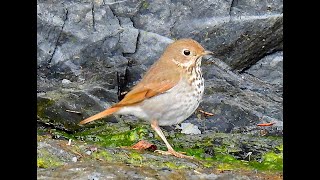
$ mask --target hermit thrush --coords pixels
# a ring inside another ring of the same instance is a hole
[[[206,51],[199,43],[191,39],[180,39],[167,46],[166,49],[162,55],[150,68],[139,83],[132,88],[121,101],[107,109],[80,122],[80,124],[84,124],[111,114],[124,115],[130,114],[150,122],[151,126],[166,144],[168,151],[157,151],[163,154],[170,154],[180,158],[188,158],[189,156],[184,155],[175,151],[168,142],[165,137],[159,126],[166,126],[180,123],[189,117],[197,108],[202,98],[204,90],[204,81],[201,70],[201,61],[203,56],[211,53],[210,51]]]

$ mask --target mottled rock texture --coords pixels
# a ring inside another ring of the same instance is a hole
[[[183,38],[192,38],[198,41],[207,49],[215,53],[213,57],[203,60],[203,70],[205,81],[205,95],[199,109],[213,113],[214,116],[207,117],[197,111],[186,121],[197,125],[203,134],[207,130],[214,130],[222,132],[232,132],[255,133],[262,129],[255,124],[271,122],[275,122],[274,126],[265,128],[272,134],[281,135],[283,118],[282,97],[282,51],[283,29],[282,0],[268,1],[230,0],[206,0],[202,1],[186,0],[167,0],[163,1],[135,0],[122,1],[102,0],[93,1],[63,0],[44,1],[37,0],[37,63],[38,121],[60,129],[72,132],[79,129],[78,121],[100,111],[118,101],[119,93],[130,89],[141,77],[151,64],[159,58],[165,47],[176,39]],[[119,117],[112,116],[104,119],[116,123]],[[134,121],[134,117],[122,117]],[[96,125],[105,121],[97,121]],[[212,63],[214,60],[218,66]]]

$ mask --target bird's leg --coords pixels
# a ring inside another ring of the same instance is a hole
[[[158,121],[156,120],[152,120],[151,125],[151,126],[155,131],[161,138],[163,140],[167,147],[168,151],[164,151],[158,150],[154,151],[165,155],[173,155],[180,158],[188,158],[192,159],[194,157],[190,156],[187,156],[182,154],[175,151],[168,142],[163,133],[158,124]]]

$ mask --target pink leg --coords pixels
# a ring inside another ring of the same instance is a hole
[[[164,151],[158,150],[154,151],[156,152],[167,155],[173,155],[180,158],[188,158],[192,159],[194,157],[184,155],[175,151],[168,142],[163,133],[158,124],[158,121],[157,120],[153,120],[151,123],[151,127],[155,130],[155,132],[159,135],[166,145],[168,149],[168,151]]]

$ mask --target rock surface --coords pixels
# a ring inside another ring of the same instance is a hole
[[[260,79],[261,80],[271,84],[280,86],[281,88],[283,85],[283,53],[284,52],[280,51],[264,57],[259,62],[252,66],[244,72],[250,74]]]
[[[42,180],[60,179],[81,180],[87,180],[110,179],[142,179],[159,180],[176,179],[195,180],[199,179],[206,180],[232,179],[245,180],[250,180],[249,176],[230,173],[220,174],[219,175],[212,173],[200,173],[197,171],[189,171],[173,170],[164,168],[162,169],[156,170],[147,167],[143,168],[123,164],[111,163],[91,162],[89,163],[76,163],[72,164],[62,167],[51,170],[52,169],[42,169],[37,172],[37,179]],[[263,179],[261,178],[254,178],[257,179]]]
[[[204,65],[203,72],[204,70],[205,86],[205,93],[203,101],[198,108],[214,114],[214,116],[205,116],[198,112],[191,116],[186,122],[190,122],[199,125],[202,131],[208,130],[209,129],[221,132],[229,132],[233,131],[247,133],[254,133],[261,128],[256,126],[257,124],[269,122],[276,122],[272,127],[268,127],[269,132],[274,135],[281,135],[282,133],[283,122],[282,93],[282,86],[273,85],[263,81],[249,74],[245,73],[240,74],[226,69],[220,68],[214,65]],[[252,129],[248,132],[244,129]],[[219,63],[223,65],[223,61]]]
[[[116,15],[120,16],[131,17],[136,28],[151,32],[175,39],[184,38],[193,38],[215,53],[217,58],[221,58],[230,65],[232,69],[242,70],[256,62],[268,53],[274,52],[282,49],[283,23],[282,9],[283,5],[282,0],[278,0],[270,2],[242,0],[240,1],[230,0],[226,1],[216,0],[212,1],[206,0],[200,2],[189,0],[181,0],[173,1],[165,0],[166,3],[154,1],[142,1],[141,4],[134,6],[135,2],[128,2],[126,5],[119,3],[111,5]],[[128,11],[124,11],[124,6],[136,7]]]
[[[282,179],[282,146],[283,114],[282,110],[283,74],[282,68],[283,58],[282,48],[283,34],[283,0],[266,1],[236,0],[205,0],[201,1],[187,0],[158,1],[144,0],[99,0],[95,1],[87,0],[82,1],[72,0],[49,1],[37,0],[37,116],[38,122],[37,173],[38,179],[108,179],[112,178],[163,179]],[[131,116],[110,116],[84,126],[77,125],[81,120],[102,110],[117,102],[124,96],[120,93],[127,91],[140,80],[144,73],[160,56],[167,45],[178,38],[192,38],[198,41],[207,49],[214,52],[214,56],[203,60],[202,67],[205,84],[204,98],[197,111],[184,122],[194,128],[186,132],[173,126],[162,127],[165,135],[174,148],[196,157],[196,160],[181,159],[170,156],[164,156],[148,151],[140,152],[122,147],[130,146],[140,140],[147,140],[165,151],[165,145],[146,122]],[[260,127],[256,124],[274,122],[273,126]]]
[[[139,80],[147,69],[162,53],[164,48],[175,39],[187,37],[196,39],[208,49],[215,52],[214,58],[203,61],[203,69],[205,80],[205,95],[199,109],[216,114],[208,118],[198,111],[186,121],[197,125],[203,134],[207,130],[215,130],[221,132],[239,132],[255,134],[262,129],[255,124],[262,123],[275,122],[274,126],[266,128],[271,135],[281,135],[283,118],[282,105],[282,29],[283,20],[281,0],[271,2],[242,0],[236,1],[224,1],[218,0],[197,2],[190,0],[167,1],[163,3],[156,1],[52,1],[37,1],[37,43],[38,53],[37,57],[38,67],[38,121],[43,123],[52,125],[57,128],[72,132],[80,128],[77,124],[80,120],[96,113],[118,101],[120,92],[128,90]],[[105,119],[110,122],[117,122],[119,117],[112,116]],[[211,64],[214,59],[219,67]],[[101,120],[95,124],[103,124]],[[136,119],[131,117],[125,117],[129,119]]]
[[[283,0],[266,1],[236,0],[205,0],[201,1],[187,0],[158,1],[144,0],[110,0],[84,1],[71,0],[49,1],[37,0],[37,116],[40,129],[44,127],[52,133],[54,129],[63,130],[67,135],[56,134],[49,138],[38,135],[38,179],[92,179],[127,178],[171,179],[282,179],[281,175],[266,176],[261,173],[249,173],[229,172],[229,162],[235,160],[243,162],[254,160],[258,164],[267,158],[262,155],[272,150],[276,157],[283,155],[274,148],[281,146],[283,125],[283,95],[282,71],[283,55],[282,50],[283,32]],[[160,56],[167,45],[178,38],[192,38],[198,41],[207,49],[214,52],[214,56],[203,60],[202,68],[205,81],[205,92],[203,100],[197,111],[183,123],[191,123],[199,128],[202,134],[181,135],[181,130],[170,127],[163,127],[165,135],[173,147],[200,152],[202,161],[193,161],[157,155],[152,152],[139,152],[115,147],[131,145],[141,138],[147,139],[162,149],[166,146],[154,133],[147,122],[141,121],[131,116],[111,116],[84,126],[77,125],[81,120],[102,110],[119,101],[123,96],[121,92],[127,91],[140,80],[145,72]],[[229,155],[218,160],[219,164],[209,164],[214,166],[206,169],[205,158],[219,158],[221,154]],[[275,122],[272,127],[260,127],[256,124]],[[226,172],[221,173],[217,172],[219,168]],[[67,145],[70,137],[72,145]],[[210,116],[202,111],[214,114]],[[114,142],[110,140],[119,138]]]
[[[140,151],[129,149],[126,147],[116,148],[111,146],[107,148],[91,141],[84,142],[73,138],[80,135],[66,137],[51,129],[45,131],[42,135],[38,135],[37,160],[38,169],[37,172],[37,179],[107,179],[111,178],[120,179],[124,178],[128,179],[236,179],[281,179],[282,173],[278,171],[264,171],[252,169],[251,165],[257,164],[257,168],[263,165],[270,168],[280,165],[276,157],[282,157],[282,152],[276,148],[282,144],[281,139],[270,139],[263,137],[257,137],[253,138],[248,135],[230,134],[184,135],[172,139],[174,144],[178,146],[193,146],[202,149],[203,155],[199,150],[195,152],[196,159],[192,160],[188,159],[182,159],[171,156],[167,156],[148,151]],[[270,158],[263,154],[272,152],[273,156]],[[213,160],[209,160],[213,157],[217,157]],[[156,143],[157,147],[161,143]],[[148,139],[148,135],[144,138]],[[117,137],[114,134],[113,138]]]

